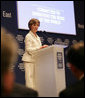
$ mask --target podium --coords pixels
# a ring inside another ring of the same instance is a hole
[[[64,47],[55,45],[51,45],[53,46],[49,46],[45,48],[38,50],[35,52],[34,51],[34,56],[33,56],[35,60],[35,86],[37,87],[35,87],[39,94],[39,97],[58,97],[60,92],[61,91],[66,88],[65,73],[64,57]]]

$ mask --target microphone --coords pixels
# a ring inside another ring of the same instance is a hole
[[[38,31],[41,32],[43,36],[44,36],[47,40],[48,36],[46,36],[45,32],[47,31]]]

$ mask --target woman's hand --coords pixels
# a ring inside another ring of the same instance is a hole
[[[44,45],[40,47],[40,49],[48,47],[48,45]]]

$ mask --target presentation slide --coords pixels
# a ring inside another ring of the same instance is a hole
[[[17,15],[18,25],[18,29],[20,29],[29,30],[28,25],[28,23],[31,18],[35,18],[40,20],[40,26],[38,30],[40,31],[44,31],[53,33],[68,34],[72,35],[76,35],[76,30],[75,17],[74,6],[74,2],[72,1],[17,1]]]

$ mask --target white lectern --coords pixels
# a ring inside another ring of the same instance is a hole
[[[46,47],[48,48],[44,48],[39,50],[34,53],[35,63],[35,81],[36,89],[38,92],[40,97],[57,97],[59,96],[59,92],[65,88],[66,86],[65,77],[65,73],[64,58],[64,48],[60,46],[54,45],[50,46]]]

